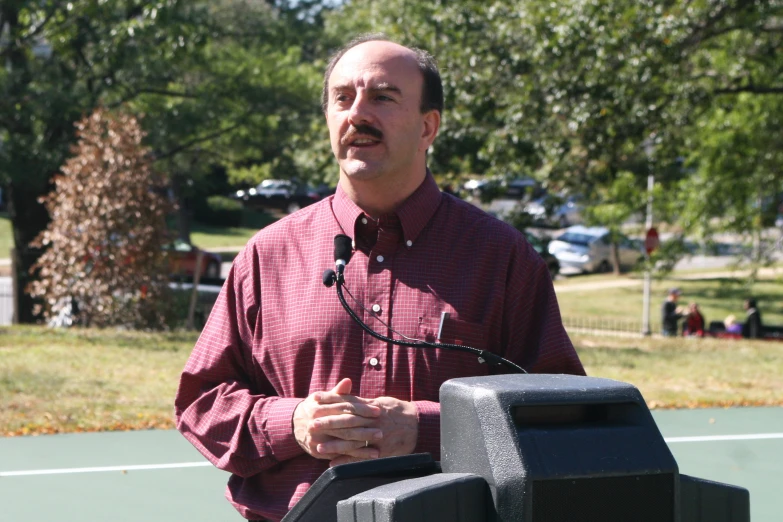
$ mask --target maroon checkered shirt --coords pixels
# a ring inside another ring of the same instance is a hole
[[[430,174],[394,214],[372,221],[342,191],[260,230],[238,256],[183,373],[175,404],[179,431],[216,466],[231,473],[226,496],[244,517],[280,520],[328,466],[328,461],[315,459],[301,450],[292,433],[292,413],[299,402],[309,394],[334,387],[342,377],[352,378],[354,395],[370,398],[389,396],[416,403],[420,426],[416,452],[429,452],[439,460],[439,387],[447,379],[488,374],[489,369],[472,354],[442,350],[398,347],[373,338],[354,323],[340,305],[334,289],[322,285],[323,270],[334,267],[334,236],[343,233],[354,238],[356,250],[345,271],[346,287],[366,310],[349,301],[360,316],[379,333],[399,338],[372,316],[377,316],[401,335],[435,342],[442,312],[451,313],[439,340],[489,349],[533,372],[585,374],[582,366],[564,329],[546,265],[518,231],[469,204],[440,192]]]

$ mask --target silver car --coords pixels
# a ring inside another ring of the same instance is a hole
[[[550,224],[563,228],[571,225],[580,224],[583,220],[582,215],[584,210],[581,200],[578,196],[554,196],[547,194],[525,205],[524,211],[532,216],[535,223]]]
[[[559,236],[549,243],[548,251],[558,259],[561,273],[607,272],[612,270],[611,246],[609,230],[604,227],[586,227],[579,224],[568,228]],[[618,246],[618,251],[621,267],[626,268],[632,267],[644,257],[640,243],[621,235]]]

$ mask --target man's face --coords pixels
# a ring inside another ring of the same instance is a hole
[[[396,176],[401,180],[407,176],[413,176],[417,169],[424,169],[426,151],[434,139],[440,117],[435,110],[423,115],[420,110],[423,82],[423,78],[412,51],[391,42],[371,41],[359,45],[346,52],[335,65],[328,82],[328,101],[326,115],[332,149],[340,166],[341,174],[355,180],[371,180],[386,176]]]

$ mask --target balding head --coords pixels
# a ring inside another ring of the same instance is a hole
[[[374,43],[380,52],[398,52],[399,56],[404,57],[407,53],[415,63],[422,75],[423,81],[420,106],[421,113],[435,110],[442,114],[444,104],[442,83],[438,69],[434,59],[429,53],[421,49],[404,47],[394,42],[384,35],[380,34],[370,34],[356,38],[335,53],[330,60],[324,75],[322,95],[322,110],[326,114],[329,92],[329,80],[336,64],[350,51],[358,46]]]

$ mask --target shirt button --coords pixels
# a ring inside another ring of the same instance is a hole
[[[380,255],[378,255],[376,259],[380,263],[384,262],[384,256]]]
[[[374,304],[372,307],[372,311],[376,313],[379,313],[381,310],[381,306],[378,304]]]
[[[368,222],[367,218],[363,218],[362,217],[361,222],[366,225]]]
[[[378,359],[374,357],[370,359],[369,364],[374,367],[378,365],[379,363]]]
[[[406,244],[408,247],[412,247],[413,242],[411,240],[407,240],[406,243]]]

